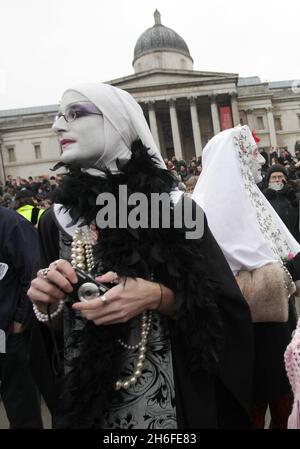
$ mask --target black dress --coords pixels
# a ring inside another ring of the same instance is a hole
[[[291,393],[291,387],[287,375],[284,362],[284,354],[286,349],[292,338],[292,333],[295,328],[295,313],[294,308],[290,303],[289,312],[289,321],[286,323],[254,323],[255,352],[254,375],[253,400],[253,404],[257,405],[265,403],[269,403]]]
[[[297,323],[297,314],[295,306],[295,298],[291,297],[289,301],[289,318],[287,323],[258,323],[254,325],[255,329],[255,361],[254,384],[254,402],[258,404],[278,399],[283,396],[291,393],[291,387],[287,375],[284,363],[284,354],[286,349],[292,338],[292,334],[296,327]],[[285,264],[291,274],[294,281],[300,280],[300,252],[294,258]]]

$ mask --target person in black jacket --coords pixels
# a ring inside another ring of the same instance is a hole
[[[278,164],[279,165],[273,165],[269,170],[266,176],[266,185],[268,186],[263,193],[289,230],[294,237],[298,242],[300,241],[299,228],[299,201],[296,195],[295,189],[288,182],[288,175],[284,167]]]
[[[42,428],[41,409],[37,391],[29,367],[27,351],[22,332],[22,325],[28,300],[26,293],[31,277],[37,244],[37,235],[33,225],[20,215],[11,209],[0,207],[0,233],[1,237],[0,246],[0,323],[1,335],[6,335],[6,342],[0,354],[0,392],[11,428],[15,429]]]

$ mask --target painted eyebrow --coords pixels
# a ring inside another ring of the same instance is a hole
[[[87,102],[75,102],[71,104],[69,105],[71,106],[66,107],[66,111],[72,110],[79,107],[83,104],[87,104]],[[60,113],[62,113],[62,108],[60,107],[58,111]]]
[[[77,109],[81,109],[81,106],[83,106],[79,103],[73,103],[75,104],[71,104],[70,106],[66,108],[66,111]]]
[[[66,111],[74,110],[76,111],[80,110],[88,112],[96,112],[102,114],[102,112],[98,110],[98,109],[93,103],[83,102],[74,103],[72,104],[67,108],[66,107]]]
[[[66,107],[65,112],[65,113],[71,111],[80,111],[88,113],[96,113],[102,115],[104,114],[98,109],[94,103],[90,102],[75,102]],[[58,112],[58,116],[59,116],[63,115],[61,107]]]
[[[67,108],[66,107],[66,111],[74,111],[76,109],[81,109],[79,104],[75,103],[76,104],[73,104]]]

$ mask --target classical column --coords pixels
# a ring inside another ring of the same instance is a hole
[[[236,92],[232,92],[231,95],[231,106],[233,122],[233,125],[236,126],[240,124],[240,117],[238,107],[237,98],[237,94]]]
[[[267,116],[269,128],[270,138],[271,146],[275,148],[276,146],[277,148],[277,140],[275,126],[273,113],[273,109],[272,107],[268,107],[267,110]]]
[[[201,133],[198,116],[196,101],[196,97],[189,97],[190,103],[190,109],[192,124],[193,134],[195,149],[196,156],[201,156],[202,154],[202,146]]]
[[[244,112],[246,112],[246,116],[247,122],[248,125],[252,132],[253,131],[255,130],[255,127],[253,115],[253,109],[248,109]]]
[[[163,157],[163,158],[167,158],[167,155],[165,141],[163,129],[162,124],[160,120],[158,120],[157,123],[158,131],[160,146],[160,151]]]
[[[2,147],[3,142],[0,135],[0,181],[4,182],[3,183],[3,186],[5,186],[6,177],[4,161],[3,154],[3,145]]]
[[[158,128],[154,106],[154,102],[153,101],[149,101],[148,104],[148,109],[150,126],[151,132],[153,136],[155,142],[159,150],[161,151],[160,147],[160,143],[159,136]]]
[[[177,114],[176,110],[175,101],[174,99],[170,99],[169,102],[170,115],[171,123],[172,134],[174,147],[175,157],[176,155],[177,160],[179,160],[183,159],[182,147],[178,122]]]
[[[216,100],[216,95],[211,95],[209,96],[211,103],[211,111],[213,126],[213,130],[215,135],[219,133],[221,131],[218,108]]]

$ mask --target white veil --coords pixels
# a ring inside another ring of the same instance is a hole
[[[209,226],[213,234],[221,248],[234,274],[243,269],[250,270],[287,258],[289,253],[296,254],[300,251],[300,246],[256,185],[250,167],[253,148],[256,144],[248,126],[238,126],[238,127],[221,132],[209,141],[204,150],[202,160],[203,168],[192,197],[203,209],[207,217]]]

